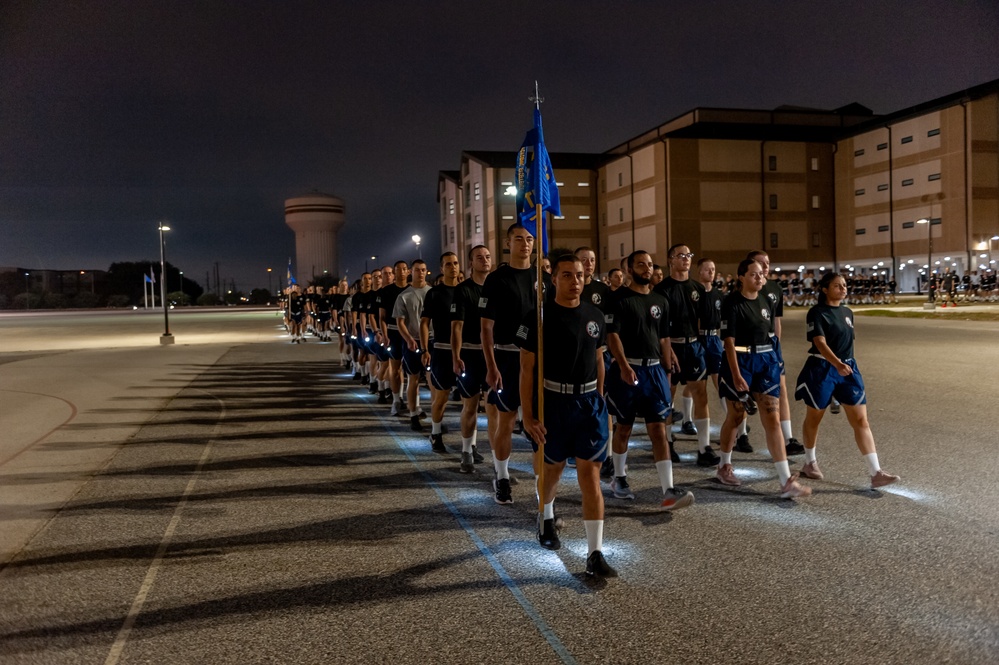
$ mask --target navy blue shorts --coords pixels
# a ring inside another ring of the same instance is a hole
[[[360,337],[360,341],[363,342],[363,347],[366,352],[372,355],[375,355],[377,346],[379,346],[375,338],[375,333],[369,329],[364,332],[363,337]]]
[[[647,367],[632,366],[638,378],[638,385],[628,385],[621,378],[620,366],[614,362],[607,378],[607,393],[610,412],[615,416],[620,424],[627,426],[632,425],[637,417],[642,417],[646,423],[664,422],[671,413],[671,394],[668,375],[661,364]]]
[[[460,356],[465,366],[465,372],[456,379],[460,395],[465,399],[479,396],[482,392],[489,389],[485,381],[487,371],[483,353],[480,349],[463,349]]]
[[[673,384],[685,384],[689,382],[705,380],[707,376],[704,347],[700,341],[681,344],[673,344],[672,348],[679,361],[680,371],[672,373],[671,378]]]
[[[301,324],[303,320],[303,313],[293,313],[289,315],[291,321],[297,324]]]
[[[780,382],[781,370],[777,355],[773,350],[761,353],[737,353],[737,359],[741,375],[749,387],[751,392],[776,397],[780,397]],[[719,376],[719,392],[721,396],[731,400],[739,401],[739,396],[733,386],[732,374],[727,361],[721,364]]]
[[[544,452],[545,463],[555,464],[563,462],[570,457],[593,462],[602,462],[607,458],[609,437],[607,403],[596,391],[576,396],[546,391],[544,397],[544,424],[547,431]],[[537,451],[537,445],[532,442],[533,449]]]
[[[724,358],[724,349],[723,344],[719,336],[715,335],[710,335],[703,338],[703,344],[705,352],[705,362],[707,375],[718,375]]]
[[[450,390],[455,384],[455,377],[453,369],[453,359],[451,349],[433,348],[431,351],[431,358],[429,374],[431,385],[438,390]]]
[[[781,346],[779,338],[775,335],[771,336],[772,345],[779,361],[780,371],[781,376],[785,375],[785,364],[783,359]]]
[[[519,384],[520,374],[520,352],[498,349],[494,349],[494,354],[500,374],[503,388],[500,394],[490,388],[487,397],[487,402],[494,405],[502,412],[515,412],[520,406],[520,388]]]
[[[388,329],[388,343],[387,347],[391,359],[401,361],[406,348],[406,344],[398,330],[392,329]]]
[[[415,351],[411,351],[405,345],[402,360],[402,367],[405,374],[410,375],[419,375],[425,368],[422,364],[422,348]]]
[[[390,355],[387,347],[383,345],[376,342],[372,342],[371,346],[373,353],[379,361],[383,361],[384,362],[389,360]]]
[[[794,395],[796,400],[802,401],[808,406],[814,409],[823,410],[827,407],[834,396],[841,404],[853,406],[867,403],[864,382],[854,359],[847,359],[842,361],[853,369],[853,374],[846,377],[840,376],[834,366],[823,358],[809,356],[798,377]]]

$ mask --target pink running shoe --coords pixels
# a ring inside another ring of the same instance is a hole
[[[808,462],[803,465],[800,471],[800,475],[806,478],[820,480],[825,477],[819,468],[816,462]]]
[[[725,464],[718,467],[715,478],[722,484],[730,486],[740,486],[741,483],[734,473],[734,467],[730,464]]]
[[[871,477],[871,489],[875,489],[889,485],[897,482],[900,478],[899,476],[887,473],[880,469],[875,475]]]
[[[812,492],[811,488],[800,485],[797,481],[798,475],[794,473],[788,480],[781,489],[780,497],[786,499],[810,496]]]

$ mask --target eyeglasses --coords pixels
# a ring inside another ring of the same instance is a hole
[[[674,254],[673,258],[686,259],[691,259],[696,255],[693,253],[680,253],[678,254]]]

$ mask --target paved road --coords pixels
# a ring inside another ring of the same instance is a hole
[[[515,505],[501,508],[491,501],[488,470],[472,478],[457,473],[457,456],[439,456],[334,366],[331,345],[277,342],[273,313],[233,312],[221,317],[197,344],[186,345],[179,316],[174,347],[159,347],[155,324],[143,346],[123,344],[125,326],[104,320],[71,327],[80,339],[105,336],[109,347],[50,352],[39,338],[30,350],[0,355],[0,663],[374,662],[614,662],[993,663],[999,643],[999,529],[994,388],[999,382],[999,324],[858,318],[859,352],[883,465],[904,478],[890,493],[864,490],[864,469],[843,417],[827,416],[819,453],[827,481],[811,481],[816,496],[801,502],[776,501],[772,465],[761,455],[735,455],[746,484],[737,491],[722,489],[693,464],[693,441],[677,446],[685,459],[675,478],[695,491],[697,505],[674,516],[655,511],[657,484],[647,438],[638,437],[630,465],[637,502],[607,501],[606,552],[622,578],[592,585],[581,574],[585,549],[578,490],[564,482],[557,504],[567,521],[562,552],[550,554],[535,545],[527,447],[515,452]],[[0,350],[12,339],[29,339],[63,324],[43,316],[21,326],[0,317]],[[799,368],[805,352],[802,313],[787,317],[785,350],[789,367]]]

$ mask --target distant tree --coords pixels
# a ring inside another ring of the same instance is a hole
[[[71,300],[70,306],[74,308],[95,308],[99,306],[100,298],[95,294],[88,292],[79,292]]]
[[[143,297],[143,289],[150,287],[144,280],[151,272],[156,281],[154,287],[157,300],[159,300],[160,286],[160,265],[158,261],[118,262],[111,264],[108,270],[108,280],[104,287],[104,295],[115,294],[124,294],[129,297],[131,303],[141,304]],[[167,262],[166,267],[167,279],[166,284],[168,292],[176,291],[177,286],[181,286],[181,291],[195,300],[204,293],[204,289],[194,281],[182,276],[177,268]]]
[[[6,302],[13,308],[13,302],[18,294],[22,293],[25,287],[25,280],[21,273],[14,271],[0,272],[0,294],[6,297]]]
[[[43,296],[42,300],[44,308],[53,309],[65,309],[69,304],[69,298],[65,294],[59,293],[54,293],[46,292]]]
[[[188,306],[191,304],[192,300],[191,296],[181,291],[175,291],[166,294],[167,301],[176,306]]]
[[[110,308],[115,308],[128,307],[132,302],[128,295],[121,294],[115,294],[107,297],[107,306]]]
[[[265,305],[272,301],[272,296],[268,289],[253,289],[250,294],[249,299],[249,304],[254,305]]]
[[[14,299],[12,309],[17,309],[21,310],[26,309],[39,309],[42,305],[42,298],[40,294],[27,292],[17,294]]]
[[[204,293],[197,298],[196,302],[198,306],[217,306],[221,304],[220,300],[217,297],[214,293]]]
[[[226,292],[226,294],[222,297],[227,305],[239,305],[244,304],[244,294],[240,291],[233,291],[231,290]]]

